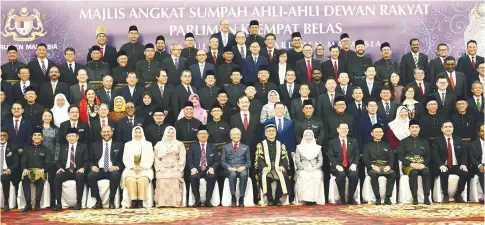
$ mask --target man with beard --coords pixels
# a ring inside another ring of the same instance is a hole
[[[57,66],[53,66],[49,71],[50,82],[42,84],[40,87],[39,96],[41,96],[39,103],[42,105],[46,108],[50,109],[53,107],[54,103],[54,97],[58,94],[64,94],[65,97],[66,95],[66,99],[69,99],[69,87],[66,83],[59,81],[60,73],[59,74],[59,69]]]
[[[453,92],[457,97],[467,97],[469,91],[467,88],[467,78],[465,74],[461,72],[456,71],[455,69],[456,61],[455,63],[455,58],[453,56],[449,56],[445,59],[446,63],[446,71],[440,74],[439,75],[440,78],[442,76],[447,78],[449,84],[448,89],[449,92]]]
[[[232,51],[232,48],[226,47],[225,47],[223,51],[222,57],[224,58],[224,62],[217,66],[216,70],[216,74],[217,86],[222,87],[226,85],[231,84],[231,76],[235,68],[237,68],[240,72],[240,66],[234,62],[234,55]]]
[[[291,43],[293,47],[292,49],[288,50],[288,53],[287,51],[288,58],[287,63],[292,67],[290,68],[295,68],[298,61],[304,58],[303,50],[302,39],[300,32],[293,32],[291,36]]]
[[[117,51],[115,47],[109,46],[107,44],[107,32],[105,27],[103,26],[98,26],[96,30],[96,37],[97,45],[99,46],[100,50],[101,57],[101,61],[108,63],[110,69],[116,68],[118,66],[117,59]],[[87,56],[87,62],[88,62],[92,60],[91,55],[92,49],[89,49]],[[77,74],[77,71],[74,71],[73,75]]]
[[[322,73],[320,68],[318,69],[313,69],[312,74],[312,81],[313,82],[309,83],[310,93],[309,97],[317,99],[320,95],[324,94],[327,90],[325,86],[325,82],[322,81]]]
[[[163,35],[158,35],[160,36],[157,36],[155,44],[156,49],[155,54],[155,60],[159,61],[160,63],[166,58],[170,57],[170,54],[166,52],[166,46],[165,39]]]
[[[445,43],[440,43],[437,48],[437,56],[429,62],[427,76],[428,74],[428,81],[433,85],[436,81],[436,77],[437,75],[446,71],[446,63],[445,59],[448,55],[449,54],[448,47]]]
[[[159,73],[161,68],[161,64],[158,60],[154,60],[155,52],[155,48],[153,44],[152,43],[148,43],[145,47],[144,56],[145,54],[145,59],[140,61],[136,63],[136,73],[139,78],[139,83],[141,86],[145,86],[145,82],[152,82],[156,81],[156,77]]]
[[[348,73],[349,69],[349,63],[351,63],[354,59],[356,57],[356,53],[350,49],[351,45],[351,40],[348,34],[347,33],[343,33],[340,37],[340,43],[342,48],[340,50],[339,57],[339,61],[343,62],[343,67],[342,71]]]
[[[17,170],[20,166],[20,158],[18,149],[12,141],[8,141],[9,135],[8,137],[8,132],[6,128],[1,128],[0,146],[1,152],[0,152],[2,159],[0,171],[1,171],[1,177],[3,196],[4,200],[3,211],[6,212],[10,211],[9,197],[10,195],[10,183],[14,181],[14,174],[11,173]]]
[[[352,82],[356,80],[364,80],[365,76],[364,71],[368,66],[373,65],[372,59],[364,55],[365,51],[365,42],[362,40],[357,40],[355,43],[356,57],[354,57],[350,59],[350,63],[348,66],[348,73]]]
[[[127,53],[128,61],[128,67],[132,69],[135,69],[136,63],[144,58],[144,54],[145,48],[144,44],[138,43],[139,33],[137,27],[138,26],[133,25],[129,27],[129,31],[128,35],[129,39],[129,42],[122,45],[120,49],[121,50],[125,51]]]
[[[380,49],[380,53],[382,57],[382,58],[374,63],[374,65],[376,69],[376,80],[384,82],[384,83],[389,81],[389,78],[392,73],[398,73],[399,71],[399,65],[395,62],[392,61],[392,54],[390,44],[387,42],[385,42],[381,44]],[[405,82],[402,78],[401,83]]]
[[[412,51],[402,56],[401,60],[400,69],[401,84],[407,84],[414,81],[414,68],[422,68],[426,73],[428,70],[428,58],[426,54],[419,52],[419,40],[416,38],[412,38],[409,43]],[[428,76],[425,76],[425,80],[428,81]]]

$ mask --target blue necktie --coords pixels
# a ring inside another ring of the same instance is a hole
[[[282,130],[282,120],[280,119],[278,119],[279,123],[278,121],[278,132],[281,132]]]
[[[386,103],[386,106],[385,111],[388,116],[390,112],[390,108],[389,103]]]

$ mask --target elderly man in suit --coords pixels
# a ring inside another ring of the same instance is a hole
[[[240,68],[243,68],[244,64],[244,59],[251,54],[251,53],[247,44],[246,43],[246,37],[244,32],[243,31],[239,31],[235,33],[235,37],[236,43],[232,48],[232,50],[234,57],[234,62],[239,65]]]
[[[309,44],[305,44],[302,51],[304,56],[304,58],[297,61],[295,67],[297,78],[297,82],[300,83],[311,83],[312,81],[312,74],[314,69],[320,69],[322,66],[320,62],[316,59],[312,57],[313,53],[313,50],[311,45]]]
[[[29,70],[32,75],[31,79],[36,83],[41,84],[48,82],[49,80],[48,72],[52,66],[56,65],[55,63],[47,58],[47,46],[45,43],[41,43],[37,45],[36,52],[36,58],[29,62],[27,66],[28,66]]]
[[[69,98],[69,87],[66,83],[59,81],[60,76],[59,69],[57,66],[52,66],[49,71],[50,82],[42,84],[40,87],[39,96],[40,96],[39,103],[43,105],[46,108],[50,109],[53,107],[54,103],[54,97],[58,94],[64,94],[64,97],[65,95],[68,100]]]
[[[415,81],[409,83],[408,85],[412,86],[415,93],[414,94],[414,99],[420,103],[424,105],[426,104],[428,95],[434,90],[434,85],[432,85],[432,83],[425,82],[424,80],[425,76],[425,71],[421,68],[415,68],[414,71],[414,75]],[[437,78],[433,78],[434,80]]]
[[[341,122],[337,129],[339,136],[329,141],[328,152],[328,158],[331,165],[331,174],[336,177],[336,181],[339,193],[341,197],[338,204],[345,202],[345,197],[346,178],[349,178],[348,204],[357,204],[353,197],[358,183],[358,168],[360,157],[358,143],[356,139],[347,136],[349,131],[349,127],[347,123]]]
[[[339,55],[340,49],[337,45],[334,45],[329,48],[330,52],[330,60],[328,60],[323,63],[322,64],[322,68],[323,80],[325,80],[328,78],[332,77],[336,79],[337,81],[338,77],[338,76],[341,72],[345,72],[344,70],[345,66],[345,62],[339,59]]]
[[[87,82],[88,78],[88,75],[86,70],[81,68],[78,72],[77,77],[78,83],[74,85],[70,86],[69,93],[69,102],[71,105],[75,104],[79,104],[79,103],[85,94],[86,89],[93,89],[93,86],[89,83]]]
[[[224,62],[224,60],[222,56],[223,52],[224,51],[219,51],[219,48],[220,44],[217,38],[215,37],[211,37],[209,40],[209,48],[206,54],[207,55],[206,62],[209,63],[213,64],[216,67]]]
[[[4,199],[4,203],[3,210],[6,212],[10,210],[9,204],[10,186],[10,182],[14,183],[13,182],[13,171],[15,171],[19,168],[20,164],[20,158],[18,150],[14,142],[8,141],[9,136],[6,128],[2,128],[0,135],[0,146],[1,150],[0,154],[4,154],[3,155],[4,162],[3,160],[0,170],[2,173],[0,174],[1,178],[3,195]]]
[[[168,77],[168,83],[174,85],[174,86],[180,84],[180,80],[179,78],[182,73],[182,71],[186,70],[188,68],[187,63],[187,59],[183,57],[181,57],[182,45],[179,43],[172,43],[170,46],[171,52],[171,56],[166,58],[162,61],[162,68],[163,70],[164,68],[167,73]]]
[[[470,176],[468,177],[472,178],[475,174],[479,177],[480,185],[483,191],[485,190],[484,188],[485,166],[485,159],[483,156],[485,152],[485,125],[481,124],[479,127],[478,132],[479,139],[476,140],[472,142],[469,146],[468,150],[471,168],[470,169]],[[468,183],[472,185],[470,182]]]
[[[448,87],[448,91],[453,93],[458,97],[462,96],[466,98],[467,97],[469,92],[467,87],[468,83],[467,82],[467,78],[465,74],[461,72],[456,71],[455,68],[456,64],[455,59],[453,56],[449,56],[445,58],[446,66],[446,71],[438,75],[441,76],[445,76],[447,79],[450,85]]]
[[[413,81],[414,76],[413,76],[415,68],[422,68],[426,73],[428,70],[428,58],[426,54],[419,52],[419,40],[416,38],[412,38],[409,43],[411,52],[403,55],[401,59],[400,70],[401,81],[403,84],[407,84]]]
[[[484,58],[481,56],[477,55],[477,42],[474,40],[469,40],[467,43],[467,47],[466,52],[468,53],[458,59],[456,70],[465,74],[467,82],[467,86],[471,86],[471,85],[473,81],[478,79],[479,74],[477,71],[478,65],[479,65],[484,62]]]
[[[212,193],[214,189],[216,180],[216,176],[215,172],[220,165],[220,159],[217,148],[214,144],[207,142],[209,134],[205,125],[200,125],[197,132],[197,140],[191,145],[187,154],[187,165],[190,170],[190,179],[193,195],[194,193],[195,202],[194,207],[199,207],[201,206],[199,189],[200,185],[200,179],[203,178],[207,181],[206,195],[206,201],[204,205],[207,207],[212,207],[210,200],[212,197]]]
[[[166,112],[164,112],[165,116],[170,118],[166,118],[165,121],[173,124],[172,122],[177,115],[176,112],[172,114],[171,100],[172,102],[172,96],[174,89],[173,85],[167,83],[168,81],[168,76],[166,71],[162,69],[156,77],[157,82],[152,82],[152,84],[148,87],[147,91],[152,94],[152,105],[164,108]]]
[[[125,100],[127,102],[132,102],[137,106],[141,104],[142,104],[143,93],[144,91],[144,87],[139,85],[138,82],[137,74],[134,72],[129,72],[126,79],[127,84],[128,85],[123,87],[118,90],[117,96],[122,96]]]
[[[99,88],[96,92],[96,96],[98,97],[101,102],[107,104],[109,107],[110,111],[112,111],[114,103],[114,99],[116,95],[116,91],[113,88],[113,83],[114,81],[112,76],[111,75],[107,75],[103,77],[103,87]]]
[[[190,71],[192,76],[192,80],[191,84],[195,87],[199,89],[205,87],[204,78],[205,74],[206,75],[207,71],[216,71],[214,65],[210,63],[206,63],[206,59],[208,58],[205,50],[198,50],[197,53],[196,58],[198,63],[191,65],[189,68]]]
[[[260,55],[260,50],[261,48],[257,41],[250,43],[250,47],[251,55],[247,56],[244,60],[243,66],[242,69],[243,75],[243,79],[244,83],[253,82],[257,82],[259,69],[262,66],[266,68],[270,65],[268,61],[265,57],[261,56]]]
[[[75,85],[77,82],[77,74],[80,69],[84,68],[84,65],[83,65],[79,63],[75,62],[76,58],[76,53],[74,48],[69,47],[64,50],[64,53],[65,63],[59,65],[59,70],[60,74],[59,81],[63,82],[69,85],[70,86]]]
[[[214,37],[218,39],[219,45],[219,51],[222,52],[225,47],[233,48],[231,47],[235,45],[236,45],[235,39],[235,35],[234,34],[230,32],[229,26],[229,21],[226,19],[222,19],[220,22],[220,31],[216,33],[211,35],[211,39],[212,38]]]
[[[437,55],[434,59],[430,60],[428,67],[428,72],[427,74],[429,83],[434,84],[436,81],[436,76],[446,71],[446,63],[445,59],[448,55],[449,54],[448,47],[445,43],[440,43],[437,48]],[[422,101],[416,100],[420,102]],[[425,68],[420,68],[423,69]]]
[[[231,128],[230,135],[232,142],[224,145],[222,149],[222,155],[221,162],[225,172],[225,176],[229,179],[229,183],[231,194],[231,207],[236,207],[236,188],[237,180],[239,177],[239,207],[244,207],[244,195],[246,191],[247,182],[249,175],[249,169],[251,165],[250,151],[249,146],[241,143],[241,131],[237,128]]]
[[[103,26],[98,26],[96,30],[96,36],[97,46],[99,46],[101,55],[101,61],[108,63],[110,69],[114,69],[118,66],[117,59],[117,51],[115,47],[109,46],[107,44],[107,35],[108,35],[105,27]],[[91,61],[92,60],[91,55],[92,49],[89,49],[87,56],[87,62]]]
[[[472,92],[473,95],[468,99],[468,106],[467,110],[469,114],[473,116],[474,119],[483,121],[484,115],[484,105],[483,88],[483,84],[478,81],[476,81],[472,84],[471,88]]]

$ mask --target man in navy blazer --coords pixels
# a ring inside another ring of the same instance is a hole
[[[195,202],[194,207],[199,207],[201,206],[199,189],[200,185],[200,179],[203,178],[206,180],[206,201],[204,205],[207,207],[212,207],[212,204],[210,202],[214,188],[216,180],[216,175],[215,173],[220,165],[220,159],[217,148],[214,144],[207,142],[209,134],[206,125],[200,125],[197,132],[197,140],[189,147],[189,151],[187,153],[187,166],[190,171],[190,179],[193,195],[194,193]]]
[[[224,48],[224,47],[229,46],[227,47],[231,48],[236,45],[235,36],[234,34],[230,32],[229,25],[229,21],[226,19],[224,19],[220,21],[220,31],[216,33],[211,35],[211,39],[212,38],[214,37],[218,39],[219,47],[219,51],[222,52]]]
[[[467,112],[471,115],[472,115],[474,119],[483,121],[484,115],[484,100],[485,100],[483,96],[483,86],[479,81],[475,81],[472,85],[471,89],[473,95],[469,98],[467,102],[468,102]]]
[[[205,87],[204,77],[207,73],[208,71],[212,71],[213,75],[214,74],[216,70],[214,65],[210,63],[206,63],[207,56],[205,50],[201,50],[197,51],[197,53],[196,58],[198,62],[198,63],[191,65],[189,68],[190,71],[192,76],[192,80],[191,85],[197,88],[198,89]]]
[[[466,54],[457,60],[456,71],[463,72],[466,76],[467,86],[470,87],[473,81],[478,80],[479,78],[479,74],[477,70],[478,66],[482,63],[484,62],[484,58],[481,56],[477,55],[477,42],[474,40],[469,40],[467,43],[467,54]]]
[[[122,96],[125,100],[127,102],[132,102],[137,106],[141,104],[144,91],[143,87],[138,85],[138,80],[137,76],[135,72],[129,72],[126,79],[128,85],[123,87],[118,90],[117,96]]]
[[[275,124],[277,129],[276,139],[286,146],[286,149],[289,155],[291,154],[290,160],[291,162],[295,152],[296,148],[295,139],[294,126],[292,120],[288,119],[284,117],[285,105],[281,102],[277,102],[274,106],[275,116],[266,120],[264,124],[264,128],[268,124]],[[290,168],[292,164],[290,161]],[[264,139],[264,133],[263,136]]]
[[[258,78],[258,74],[260,66],[264,66],[269,67],[269,63],[267,59],[259,54],[261,49],[257,41],[251,43],[250,47],[251,55],[246,57],[244,60],[242,72],[243,72],[243,80],[246,85],[249,82],[257,82]]]
[[[366,144],[373,140],[373,138],[370,134],[372,129],[372,126],[376,123],[380,123],[384,129],[384,132],[387,134],[387,120],[385,116],[377,113],[378,106],[376,99],[372,99],[367,102],[367,113],[363,113],[359,118],[359,129],[357,134],[359,145],[360,152],[362,153],[365,145]],[[385,137],[388,135],[383,136]]]

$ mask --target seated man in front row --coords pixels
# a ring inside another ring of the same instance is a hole
[[[368,173],[371,178],[371,183],[374,194],[376,199],[375,204],[380,206],[381,202],[380,191],[378,179],[381,175],[387,178],[386,190],[386,195],[384,203],[389,205],[392,204],[390,198],[391,198],[396,176],[394,172],[391,168],[393,168],[393,155],[391,146],[387,143],[382,140],[384,133],[381,123],[377,123],[372,126],[371,134],[374,140],[365,145],[363,153],[363,161],[367,169]]]
[[[275,205],[280,206],[282,205],[280,200],[283,195],[287,195],[289,193],[288,186],[288,178],[287,171],[289,171],[289,160],[285,145],[276,140],[276,126],[273,124],[269,124],[265,126],[265,133],[266,139],[257,145],[255,169],[259,170],[260,174],[260,182],[263,193],[267,196],[268,206],[273,206]],[[273,199],[271,183],[274,181],[277,182],[275,194]]]
[[[482,192],[485,192],[484,186],[485,168],[485,158],[484,154],[485,148],[484,150],[485,144],[485,125],[481,123],[478,130],[479,134],[479,138],[471,143],[468,150],[469,152],[472,167],[470,169],[470,178],[474,177],[476,174],[479,178],[479,182],[482,189]]]
[[[231,194],[231,207],[236,207],[236,190],[237,178],[239,178],[239,194],[240,192],[239,201],[239,207],[244,207],[244,195],[246,191],[248,176],[248,170],[251,165],[250,152],[249,146],[244,144],[240,143],[241,137],[241,132],[238,128],[234,128],[230,130],[230,135],[232,142],[224,145],[222,151],[222,157],[221,161],[225,171],[225,176],[229,179],[229,183]]]

